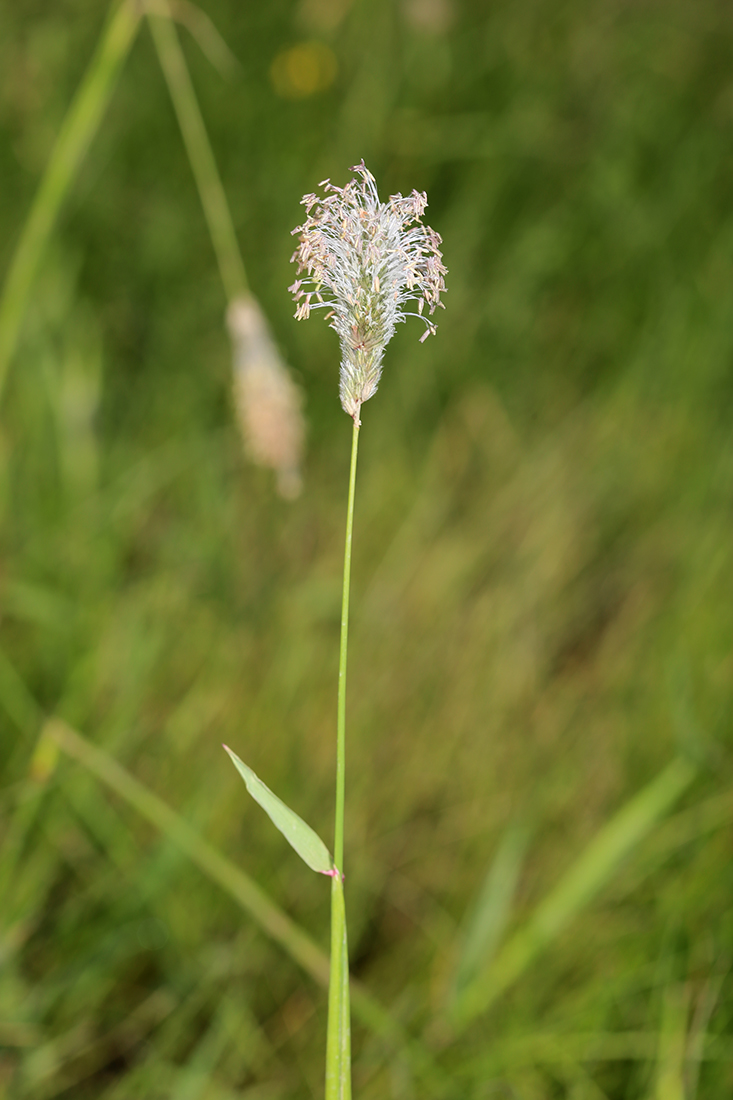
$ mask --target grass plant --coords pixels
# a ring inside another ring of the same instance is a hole
[[[299,277],[290,288],[298,305],[296,317],[306,319],[311,310],[325,306],[341,344],[340,393],[342,407],[353,419],[342,589],[336,727],[336,790],[333,858],[314,831],[269,791],[243,763],[227,749],[251,793],[310,868],[331,877],[331,948],[325,1086],[326,1100],[351,1100],[351,1021],[348,942],[344,893],[344,847],[346,752],[346,692],[351,571],[356,481],[361,405],[376,393],[384,353],[398,322],[406,320],[405,304],[418,305],[417,317],[425,321],[427,334],[436,332],[434,324],[422,315],[425,307],[432,315],[445,288],[439,235],[419,222],[427,202],[425,195],[391,196],[386,203],[380,202],[375,181],[363,162],[353,169],[356,176],[344,188],[325,183],[326,197],[308,195],[302,200],[309,216],[299,229],[299,244],[295,254]]]

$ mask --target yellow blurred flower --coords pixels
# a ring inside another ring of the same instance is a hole
[[[333,84],[338,70],[338,65],[334,52],[324,43],[316,40],[299,43],[280,52],[274,59],[270,68],[270,77],[274,88],[278,95],[288,99],[298,99],[305,98],[326,90]]]

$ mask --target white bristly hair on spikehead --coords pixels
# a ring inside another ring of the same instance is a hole
[[[421,340],[436,332],[436,326],[424,313],[433,314],[445,289],[440,235],[419,221],[427,205],[427,194],[414,191],[407,197],[397,194],[380,203],[375,180],[363,162],[351,169],[358,176],[341,188],[323,180],[326,196],[306,195],[302,200],[309,217],[292,232],[301,236],[292,260],[298,264],[297,273],[308,272],[289,288],[298,304],[295,317],[305,320],[313,309],[328,307],[330,323],[340,338],[342,358],[340,373],[340,396],[343,409],[358,422],[360,406],[375,393],[380,378],[385,347],[394,334],[396,324],[417,315],[427,325]],[[403,309],[409,302],[417,306],[417,313]]]

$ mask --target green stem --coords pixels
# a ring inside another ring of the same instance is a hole
[[[50,159],[17,244],[7,275],[0,305],[0,396],[4,388],[10,363],[16,349],[23,317],[33,282],[60,209],[98,126],[113,90],[116,79],[133,42],[140,18],[140,6],[133,0],[122,0],[109,20],[98,47],[65,117]]]
[[[350,1016],[348,952],[343,883],[341,876],[337,875],[332,878],[331,962],[328,1009],[325,1100],[351,1100]]]
[[[193,86],[175,27],[169,16],[154,15],[149,11],[148,19],[155,45],[173,103],[196,182],[212,241],[226,295],[229,302],[247,291],[246,274],[229,208]]]
[[[353,428],[345,543],[339,664],[337,718],[337,757],[334,859],[337,872],[332,881],[331,908],[331,961],[329,994],[326,1066],[326,1100],[351,1100],[349,972],[343,881],[344,853],[345,755],[346,685],[350,584],[355,490],[360,420],[355,416]]]
[[[334,845],[334,863],[343,875],[344,839],[345,764],[346,687],[350,585],[354,506],[358,445],[360,422],[355,416],[353,429],[347,512],[342,599],[338,686],[337,723],[337,754],[336,799]]]

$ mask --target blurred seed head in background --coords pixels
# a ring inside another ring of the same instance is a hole
[[[256,464],[273,469],[276,474],[278,491],[286,500],[299,496],[302,487],[301,468],[305,434],[305,425],[302,413],[302,392],[292,380],[272,337],[265,317],[257,301],[249,295],[234,300],[227,313],[227,323],[233,347],[234,382],[233,391],[235,410],[247,453]]]

